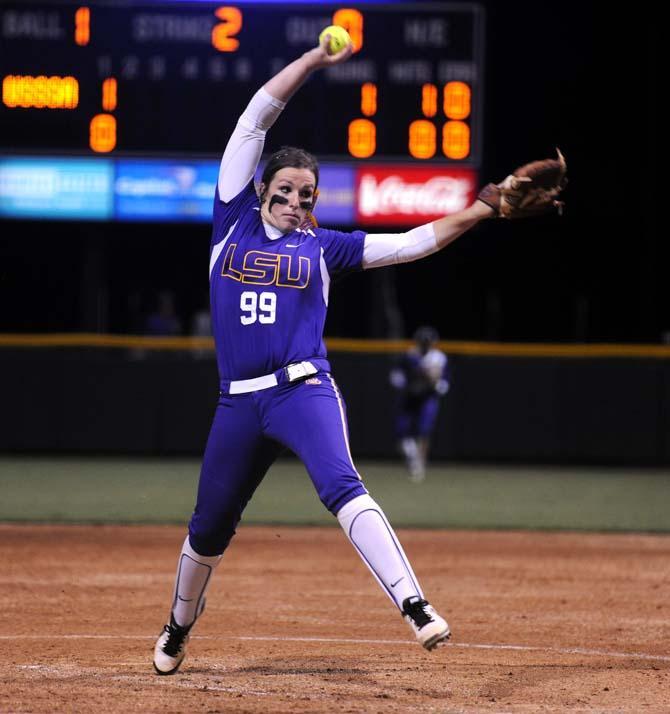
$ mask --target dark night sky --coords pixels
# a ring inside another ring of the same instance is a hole
[[[382,336],[386,330],[381,290],[395,290],[407,335],[419,324],[433,323],[447,339],[635,341],[658,342],[663,330],[670,330],[670,298],[664,271],[669,255],[658,225],[656,162],[659,151],[656,102],[659,13],[642,3],[619,12],[598,3],[487,2],[487,26],[483,181],[499,180],[521,163],[553,154],[558,145],[568,160],[570,183],[565,194],[566,216],[517,222],[488,221],[428,261],[350,277],[333,290],[327,334],[345,336]],[[129,295],[138,294],[146,308],[157,289],[174,289],[184,321],[205,300],[209,227],[199,226],[0,222],[0,329],[7,331],[79,330],[99,327],[120,333],[130,330]],[[80,299],[98,269],[103,277],[109,316],[100,323],[96,306]]]

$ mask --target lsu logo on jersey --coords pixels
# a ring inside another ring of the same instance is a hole
[[[241,265],[237,260],[238,268],[233,267],[234,260],[237,244],[229,244],[223,261],[221,275],[239,282],[256,285],[284,287],[303,289],[309,284],[311,265],[311,261],[308,257],[273,253],[256,250],[247,251],[241,261]]]

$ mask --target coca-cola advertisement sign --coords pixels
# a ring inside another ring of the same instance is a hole
[[[414,167],[387,165],[367,165],[358,167],[356,182],[357,222],[361,224],[373,224],[413,226],[432,221],[465,208],[475,199],[477,186],[476,170],[435,165]]]

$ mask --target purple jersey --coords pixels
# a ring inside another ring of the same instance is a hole
[[[365,231],[346,233],[320,228],[298,229],[273,240],[266,235],[260,213],[260,204],[252,181],[228,204],[220,200],[217,189],[214,207],[213,230],[210,263],[210,289],[212,325],[221,380],[244,380],[271,373],[293,362],[327,357],[322,337],[326,317],[330,279],[347,272],[361,269]]]

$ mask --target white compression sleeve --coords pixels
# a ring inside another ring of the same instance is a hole
[[[437,252],[438,248],[432,223],[428,223],[401,234],[367,234],[364,241],[364,245],[362,265],[363,269],[375,268],[400,263],[411,262]]]
[[[286,103],[271,96],[265,89],[261,88],[252,98],[239,120],[228,142],[221,161],[218,179],[219,197],[225,202],[229,201],[237,195],[253,176],[262,155],[267,130],[273,125]]]
[[[172,612],[176,622],[182,626],[190,626],[200,614],[204,606],[204,596],[214,570],[223,556],[203,556],[195,552],[190,545],[189,539],[187,535],[179,558],[173,599]]]
[[[418,595],[423,599],[423,594],[406,556],[394,532],[382,510],[368,494],[357,497],[348,502],[337,514],[338,521],[363,560],[387,594],[400,610],[406,598]]]

